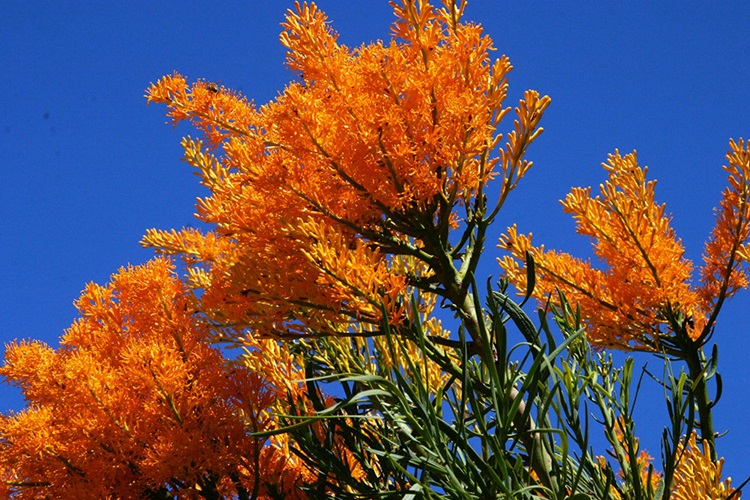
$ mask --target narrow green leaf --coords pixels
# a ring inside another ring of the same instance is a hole
[[[533,257],[530,251],[527,250],[525,255],[526,259],[526,272],[527,284],[524,298],[520,305],[522,307],[529,299],[532,295],[536,284],[536,280],[535,265]]]

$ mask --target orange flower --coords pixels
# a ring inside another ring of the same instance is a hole
[[[748,273],[742,265],[750,260],[749,244],[750,232],[750,141],[746,142],[741,139],[737,142],[730,140],[730,150],[727,154],[728,165],[723,167],[729,173],[728,180],[729,185],[724,191],[719,207],[716,211],[717,223],[706,245],[704,256],[704,264],[700,271],[701,281],[699,292],[704,302],[715,306],[719,300],[732,295],[738,290],[748,287]]]
[[[499,261],[510,279],[522,292],[526,286],[526,275],[520,266],[528,250],[534,258],[539,279],[533,294],[541,300],[562,291],[571,303],[579,303],[589,327],[589,339],[597,346],[627,349],[668,350],[688,338],[700,344],[711,330],[723,301],[748,284],[746,265],[750,220],[750,154],[743,140],[736,143],[731,140],[728,156],[729,187],[725,190],[717,215],[717,224],[706,246],[705,263],[699,272],[702,282],[698,288],[692,284],[693,263],[684,257],[684,247],[670,226],[670,217],[665,214],[665,206],[656,204],[654,196],[655,181],[646,181],[646,169],[638,166],[635,153],[622,157],[617,151],[604,166],[610,177],[601,188],[601,196],[591,197],[590,189],[574,188],[563,202],[565,211],[574,215],[579,233],[591,237],[595,253],[605,264],[604,270],[566,254],[531,246],[531,236],[519,235],[514,225],[501,239],[499,246],[512,254]]]
[[[239,487],[251,491],[258,473],[266,482],[275,480],[262,474],[264,462],[259,462],[257,456],[278,464],[275,448],[263,449],[263,442],[249,436],[248,430],[265,430],[272,425],[269,409],[276,399],[267,379],[226,361],[218,349],[208,346],[209,327],[194,314],[194,298],[176,277],[171,262],[159,258],[143,266],[121,270],[106,287],[89,284],[77,304],[80,316],[64,336],[57,351],[39,342],[22,342],[9,345],[0,374],[22,389],[30,406],[20,413],[0,417],[0,466],[8,489],[17,491],[17,498],[38,498],[52,492],[59,498],[137,498],[164,488],[179,492],[181,498],[195,498],[197,490],[215,486],[222,495],[235,495]]]
[[[675,453],[679,460],[674,476],[672,496],[675,500],[691,500],[699,498],[724,499],[736,492],[731,486],[731,478],[722,481],[722,470],[724,459],[722,458],[716,462],[711,461],[708,441],[703,440],[702,445],[703,451],[698,447],[696,434],[694,430],[687,441],[687,446],[680,445]],[[740,492],[732,497],[739,500]]]
[[[491,61],[492,43],[479,26],[460,22],[462,9],[437,9],[423,1],[409,1],[395,8],[394,38],[387,44],[379,42],[351,49],[339,43],[324,14],[313,4],[298,4],[288,12],[280,42],[288,49],[287,66],[299,75],[276,100],[258,108],[234,92],[199,81],[191,86],[178,74],[165,77],[148,89],[148,101],[167,104],[172,121],[190,120],[201,132],[204,140],[184,139],[185,160],[197,169],[211,196],[198,201],[198,217],[215,228],[210,233],[149,231],[142,243],[164,253],[183,255],[190,266],[190,284],[201,290],[201,310],[218,323],[249,329],[254,335],[272,338],[313,335],[347,335],[356,330],[378,329],[385,311],[394,326],[406,316],[406,285],[425,282],[393,269],[391,255],[417,256],[437,274],[436,266],[454,265],[443,257],[449,249],[448,234],[460,224],[457,207],[474,210],[486,183],[500,170],[503,177],[501,201],[531,165],[522,155],[541,130],[537,125],[550,100],[528,90],[518,107],[515,128],[501,149],[498,125],[509,110],[503,107],[511,65],[506,57]]]

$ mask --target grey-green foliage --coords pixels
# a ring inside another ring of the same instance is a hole
[[[488,288],[484,310],[480,344],[470,341],[459,327],[457,340],[449,345],[427,336],[417,318],[395,330],[384,328],[393,359],[397,350],[403,351],[406,366],[367,372],[364,361],[358,373],[343,373],[335,355],[327,352],[325,339],[316,343],[316,350],[308,352],[308,395],[314,411],[311,415],[305,402],[290,401],[296,410],[282,418],[295,450],[318,476],[318,482],[307,491],[312,498],[571,498],[620,498],[645,499],[669,497],[652,466],[640,461],[632,410],[643,376],[642,372],[633,390],[634,361],[629,358],[618,368],[610,356],[591,351],[578,313],[561,296],[561,309],[540,312],[538,328],[518,304],[506,295],[503,283],[494,289]],[[678,443],[688,409],[684,402],[684,378],[669,378],[676,433],[664,438],[670,448]],[[440,389],[431,391],[419,368],[407,354],[408,343],[418,344],[424,362],[431,360],[450,377]],[[598,457],[590,443],[591,432],[602,432],[611,447],[607,460]],[[323,393],[338,393],[339,397],[333,406],[324,404]],[[554,335],[546,318],[550,311],[560,333]],[[479,297],[477,286],[472,287],[472,297]],[[509,342],[514,335],[521,341]]]

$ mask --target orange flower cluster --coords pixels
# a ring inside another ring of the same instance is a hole
[[[561,291],[571,303],[580,305],[589,327],[589,340],[597,346],[625,349],[665,350],[678,349],[675,343],[690,341],[700,345],[710,332],[723,301],[748,284],[747,264],[750,233],[750,143],[730,141],[730,150],[727,154],[729,181],[716,214],[717,223],[705,248],[704,265],[699,269],[700,285],[692,284],[693,264],[684,255],[684,247],[675,234],[664,206],[655,203],[654,192],[655,181],[646,181],[646,169],[638,166],[635,153],[623,157],[616,151],[604,166],[610,176],[601,189],[601,196],[591,197],[591,189],[574,188],[563,202],[564,209],[575,217],[579,233],[591,237],[595,254],[606,264],[604,270],[565,253],[545,250],[544,246],[533,247],[530,236],[520,235],[514,225],[501,237],[499,247],[511,253],[498,261],[511,281],[522,293],[526,287],[526,274],[520,265],[529,251],[535,262],[538,278],[533,294],[541,301]]]
[[[410,364],[438,391],[449,377],[404,337],[404,349],[392,353],[385,337],[373,340],[387,320],[397,326],[419,317],[426,335],[446,338],[449,334],[431,314],[439,298],[455,304],[465,318],[479,320],[468,292],[486,230],[505,199],[532,165],[523,155],[540,133],[539,122],[551,99],[528,90],[516,109],[515,128],[503,138],[497,127],[511,109],[504,107],[510,63],[506,57],[491,61],[492,44],[479,25],[461,22],[464,3],[447,2],[439,10],[423,0],[410,0],[394,6],[393,39],[352,49],[339,44],[324,15],[312,4],[297,4],[287,17],[280,40],[289,51],[288,66],[299,75],[277,99],[259,108],[231,90],[201,80],[192,84],[175,72],[148,88],[148,101],[166,104],[172,122],[190,121],[202,136],[182,141],[186,161],[196,169],[211,195],[198,201],[197,214],[212,230],[148,231],[142,243],[166,255],[180,255],[186,265],[185,283],[175,276],[172,262],[161,257],[143,266],[121,270],[107,286],[88,285],[77,305],[81,314],[56,350],[36,341],[10,345],[0,375],[23,388],[30,406],[22,412],[0,417],[0,495],[35,498],[47,495],[75,498],[206,497],[303,498],[299,485],[336,477],[312,477],[282,437],[266,442],[251,433],[273,430],[272,409],[285,414],[282,402],[291,398],[304,414],[312,410],[298,381],[303,378],[298,351],[278,339],[325,337],[339,364],[377,371]],[[356,479],[365,474],[342,439],[334,438],[333,449],[351,469],[344,472]],[[227,362],[211,341],[234,340],[246,350],[236,363]],[[486,184],[501,176],[496,208],[487,210]],[[312,428],[322,438],[322,423]]]
[[[211,488],[226,498],[244,491],[286,491],[291,499],[306,476],[301,464],[277,445],[264,446],[264,442],[251,437],[247,430],[264,430],[273,425],[268,411],[276,397],[267,379],[242,367],[228,364],[219,351],[208,344],[209,328],[194,315],[194,300],[185,286],[175,276],[171,262],[160,258],[142,266],[120,270],[106,287],[90,283],[77,303],[80,316],[64,336],[58,351],[38,342],[20,342],[9,346],[0,375],[21,388],[30,406],[22,412],[0,417],[0,497],[41,498],[51,494],[57,498],[139,498],[167,490],[183,498],[197,498]]]
[[[259,108],[231,90],[201,81],[191,85],[179,73],[165,77],[148,89],[148,101],[167,104],[172,121],[190,120],[203,134],[204,140],[184,139],[185,160],[196,168],[212,194],[198,203],[198,218],[216,227],[213,232],[150,230],[142,243],[163,253],[182,255],[190,265],[190,285],[202,289],[202,310],[218,323],[248,328],[256,335],[275,338],[316,334],[341,335],[380,325],[385,311],[393,325],[410,316],[407,287],[418,282],[414,276],[393,271],[391,255],[410,255],[430,264],[434,276],[444,266],[448,232],[461,224],[455,208],[472,204],[498,169],[504,177],[500,195],[503,199],[531,165],[522,155],[541,130],[537,125],[550,99],[529,90],[518,107],[516,125],[501,148],[497,126],[509,110],[503,107],[511,65],[508,59],[490,60],[491,42],[479,26],[460,22],[463,6],[438,9],[421,0],[395,6],[396,19],[390,44],[379,42],[352,49],[339,43],[324,14],[313,4],[299,4],[288,14],[280,41],[289,50],[287,65],[300,76],[275,100]]]
[[[702,451],[697,442],[697,434],[694,430],[687,439],[686,445],[680,444],[675,454],[678,460],[673,479],[671,491],[672,498],[677,500],[712,499],[724,499],[730,496],[738,500],[741,496],[741,492],[736,492],[731,486],[731,478],[722,481],[723,458],[713,462],[709,449],[710,445],[706,439],[702,443]],[[653,469],[651,465],[653,459],[645,450],[635,451],[639,453],[636,458],[637,467],[640,472],[640,481],[643,486],[650,484],[652,491],[657,491],[663,475]],[[628,462],[630,454],[624,440],[621,428],[623,420],[620,416],[620,422],[615,428],[616,439],[624,447],[625,457]],[[617,489],[613,486],[610,491],[613,498],[622,498]],[[605,457],[601,456],[597,458],[601,467],[605,467],[606,461]],[[623,477],[624,473],[620,471],[618,476]],[[634,445],[638,446],[637,438]]]
[[[724,459],[722,458],[716,462],[712,461],[708,441],[704,440],[702,444],[703,451],[697,444],[697,435],[694,430],[687,441],[687,446],[679,446],[676,455],[680,459],[675,472],[672,495],[675,500],[691,500],[700,498],[725,499],[731,495],[733,499],[739,500],[742,492],[736,492],[731,486],[731,478],[722,481],[722,471]]]

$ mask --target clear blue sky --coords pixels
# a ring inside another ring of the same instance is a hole
[[[146,107],[143,93],[149,83],[176,69],[188,77],[218,80],[261,103],[271,100],[292,76],[283,66],[284,51],[278,42],[279,24],[291,2],[81,2],[3,2],[0,6],[0,249],[0,342],[33,337],[54,344],[76,315],[72,303],[89,280],[104,283],[121,265],[142,263],[152,256],[137,244],[147,228],[178,228],[192,223],[193,201],[201,192],[189,168],[180,160],[179,138],[190,130],[166,126],[162,106]],[[658,181],[657,198],[666,203],[690,257],[698,262],[726,178],[721,168],[729,137],[750,137],[750,4],[743,2],[553,2],[471,0],[466,16],[483,24],[501,53],[507,53],[515,67],[510,79],[513,102],[529,87],[550,95],[554,101],[542,121],[546,131],[528,154],[536,163],[499,221],[503,227],[517,221],[522,231],[534,231],[536,242],[579,254],[588,253],[588,243],[573,234],[573,224],[556,203],[573,186],[597,185],[605,179],[600,164],[609,152],[638,150],[640,161]],[[714,416],[717,430],[731,429],[730,436],[719,441],[719,453],[727,457],[725,468],[738,485],[750,472],[750,428],[744,419],[750,408],[747,359],[750,292],[744,292],[725,307],[716,332],[726,390]],[[388,37],[392,11],[385,0],[323,1],[317,4],[328,13],[343,43],[351,46]],[[639,404],[640,430],[651,429],[643,444],[659,457],[658,434],[665,412],[656,390]],[[23,405],[15,391],[0,386],[0,411]],[[484,270],[495,275],[494,247],[488,248]],[[649,366],[658,373],[661,363],[652,358]]]

